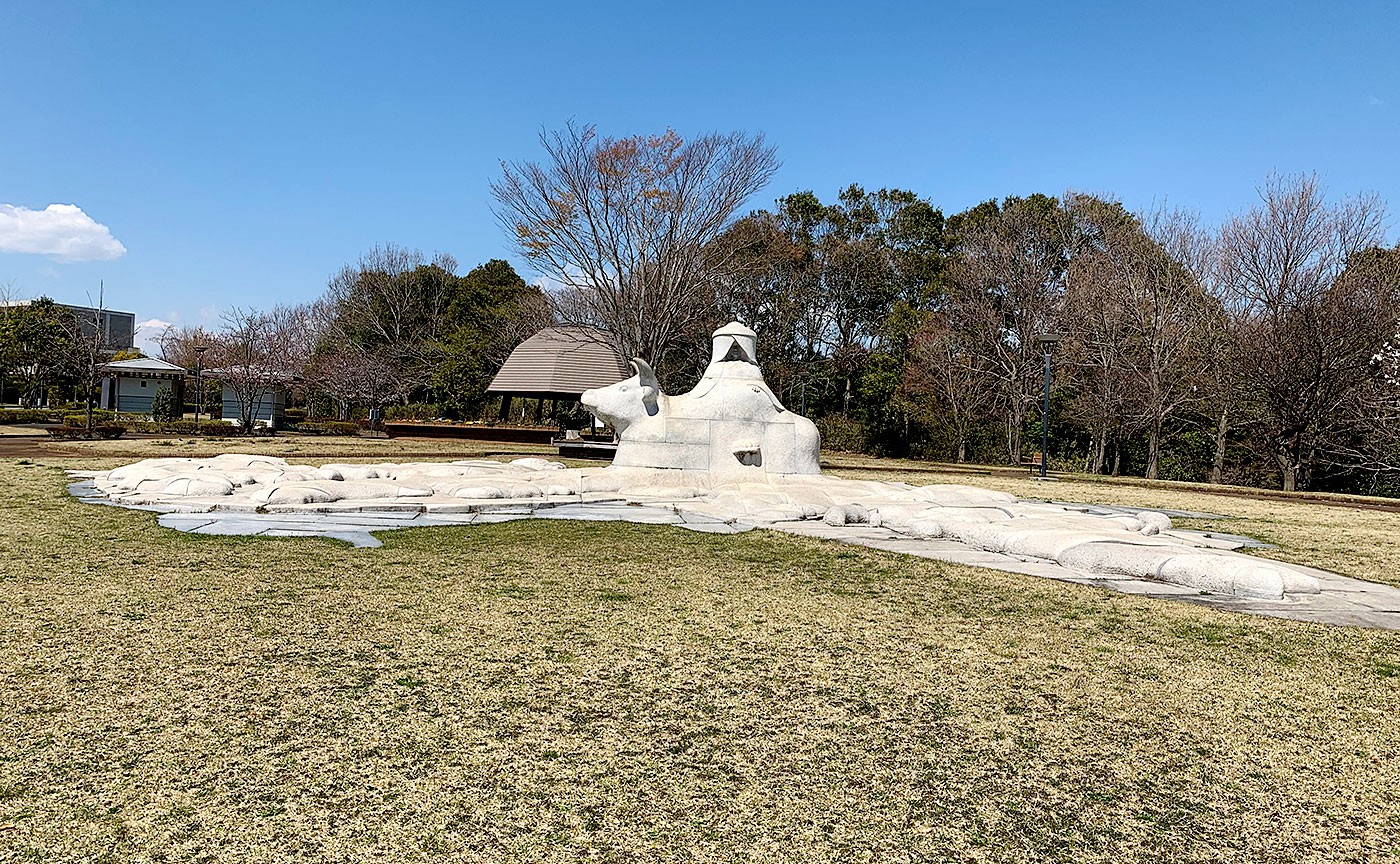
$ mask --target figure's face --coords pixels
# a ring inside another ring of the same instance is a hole
[[[606,387],[587,390],[581,395],[581,403],[595,415],[619,431],[653,413],[649,408],[655,405],[656,389],[641,383],[640,374]]]
[[[754,355],[754,346],[751,340],[730,335],[716,335],[713,340],[712,347],[711,364],[735,362],[756,365],[757,361]]]

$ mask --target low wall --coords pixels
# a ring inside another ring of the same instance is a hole
[[[558,431],[551,427],[535,427],[468,425],[441,423],[405,422],[385,422],[384,428],[391,437],[415,437],[448,438],[509,443],[521,443],[550,445]]]

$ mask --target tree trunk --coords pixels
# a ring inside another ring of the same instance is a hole
[[[1147,463],[1144,478],[1152,480],[1158,479],[1161,444],[1161,423],[1160,418],[1154,418],[1149,435]]]
[[[957,456],[956,461],[961,464],[966,461],[967,440],[965,435],[961,435],[958,441]]]
[[[1091,446],[1092,456],[1092,469],[1090,473],[1097,475],[1102,473],[1105,465],[1107,449],[1107,429],[1101,429],[1095,437]]]
[[[1021,461],[1021,429],[1023,417],[1020,412],[1013,408],[1008,410],[1006,421],[1007,442],[1007,451],[1010,465],[1019,465]]]
[[[1298,441],[1299,436],[1295,436],[1292,441],[1280,443],[1275,453],[1275,457],[1282,473],[1282,487],[1284,491],[1296,491],[1304,481],[1303,472],[1305,462],[1302,451],[1302,444]]]
[[[1221,409],[1216,431],[1215,450],[1210,479],[1211,484],[1222,484],[1227,440],[1229,408],[1225,407]]]
[[[1121,470],[1121,446],[1116,441],[1114,451],[1111,474],[1115,477],[1120,476]]]

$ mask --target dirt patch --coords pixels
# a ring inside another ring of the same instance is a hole
[[[61,458],[75,456],[82,454],[66,453],[50,449],[44,446],[49,437],[10,435],[0,437],[0,458]]]

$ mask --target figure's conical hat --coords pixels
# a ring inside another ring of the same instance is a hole
[[[730,361],[740,361],[757,365],[756,340],[756,332],[739,322],[733,321],[712,333],[712,349],[711,364]]]

